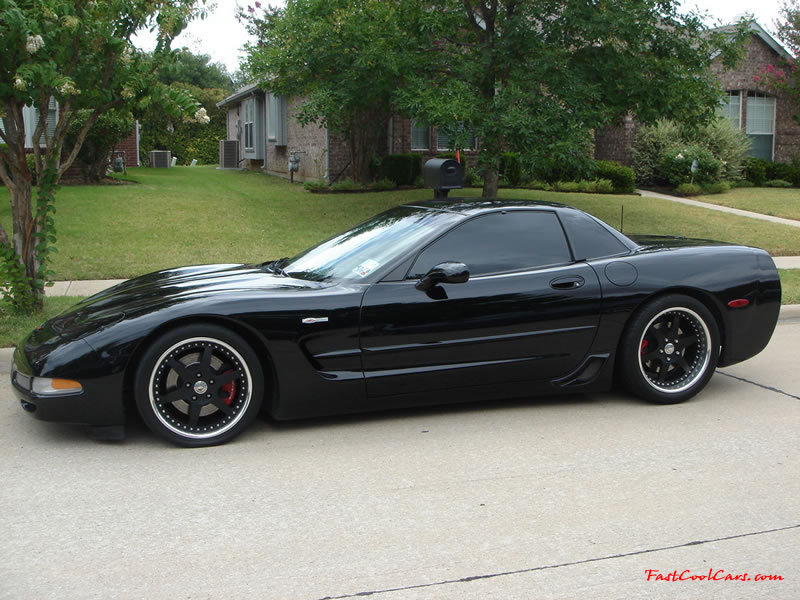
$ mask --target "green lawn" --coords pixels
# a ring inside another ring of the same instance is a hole
[[[127,278],[169,266],[215,262],[251,262],[291,255],[390,206],[431,198],[430,189],[374,193],[314,195],[281,179],[252,172],[222,171],[209,167],[178,167],[171,169],[131,169],[129,179],[138,184],[93,186],[64,186],[56,193],[58,246],[53,265],[57,280]],[[800,255],[800,236],[795,228],[715,212],[656,199],[633,196],[608,196],[521,190],[501,190],[501,195],[560,202],[577,206],[619,228],[621,208],[624,204],[624,232],[629,233],[653,233],[717,239],[763,247],[775,255]],[[0,221],[10,231],[10,209],[6,190],[0,187]],[[480,195],[479,189],[468,189],[463,195]]]
[[[782,304],[800,304],[800,269],[781,269],[779,272],[782,285]]]
[[[46,297],[43,310],[28,316],[20,316],[10,315],[0,305],[0,348],[11,347],[17,344],[29,333],[48,319],[60,313],[80,301],[84,297]]]
[[[794,188],[734,188],[729,193],[710,195],[695,198],[700,201],[785,218],[800,220],[800,189]]]

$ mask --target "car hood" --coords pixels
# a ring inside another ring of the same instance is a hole
[[[156,272],[132,279],[87,298],[41,326],[62,337],[76,337],[114,324],[125,318],[194,301],[202,301],[209,304],[219,297],[219,302],[256,293],[260,298],[319,290],[334,285],[328,282],[316,282],[297,279],[266,272],[261,265],[219,264],[175,268]]]

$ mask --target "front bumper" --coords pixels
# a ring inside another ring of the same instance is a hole
[[[23,410],[40,420],[94,426],[112,426],[123,425],[125,420],[120,400],[116,402],[102,401],[106,397],[110,382],[105,379],[92,379],[81,381],[84,387],[79,391],[66,391],[62,394],[39,394],[31,390],[31,383],[34,375],[23,352],[17,347],[12,360],[11,371],[11,387]]]

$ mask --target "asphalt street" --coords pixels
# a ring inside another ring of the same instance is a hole
[[[800,319],[782,321],[768,349],[753,360],[719,371],[701,396],[679,406],[653,406],[619,393],[473,405],[291,423],[261,420],[236,442],[218,448],[187,450],[164,445],[136,424],[123,444],[88,441],[80,428],[36,422],[13,401],[5,372],[0,382],[0,598],[28,600],[65,599],[320,599],[324,598],[439,599],[800,599],[800,371],[797,360]],[[709,575],[719,580],[668,580]],[[756,581],[758,575],[777,575],[784,579]]]

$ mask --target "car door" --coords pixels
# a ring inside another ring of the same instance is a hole
[[[479,215],[452,229],[419,253],[404,280],[379,282],[368,289],[362,301],[360,339],[368,399],[375,407],[392,404],[390,396],[407,397],[396,404],[441,402],[468,389],[501,390],[507,396],[525,392],[530,382],[545,381],[568,374],[577,367],[591,346],[599,319],[601,293],[596,273],[584,262],[574,262],[556,212],[547,210],[508,210]],[[471,272],[468,282],[455,284],[438,284],[426,293],[414,286],[431,267],[446,261],[464,262]]]

